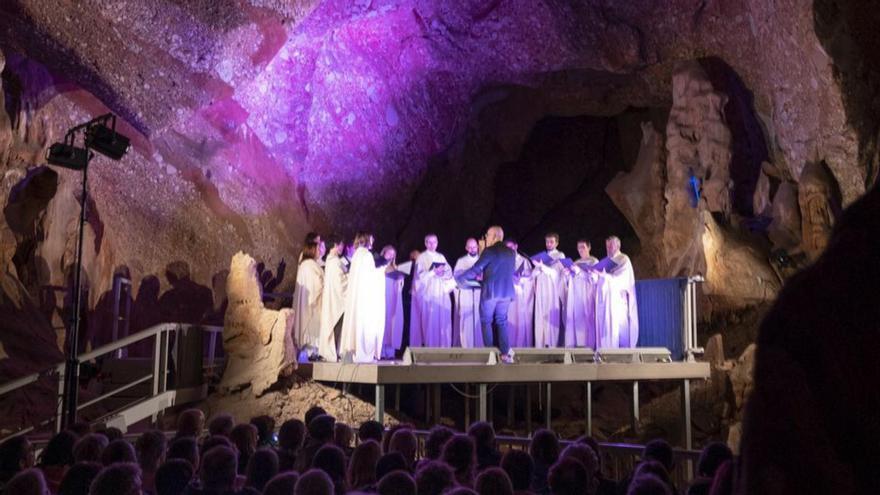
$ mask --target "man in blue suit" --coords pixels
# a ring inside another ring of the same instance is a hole
[[[507,329],[507,312],[511,301],[515,296],[513,278],[516,256],[513,250],[503,244],[504,233],[500,226],[493,226],[488,229],[485,237],[486,246],[477,262],[468,270],[456,277],[459,284],[478,279],[478,275],[482,274],[481,289],[480,316],[484,346],[489,347],[494,345],[493,330],[497,337],[498,346],[504,362],[510,362]]]

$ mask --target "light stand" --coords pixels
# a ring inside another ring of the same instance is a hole
[[[128,151],[129,139],[115,132],[115,115],[106,114],[70,129],[66,135],[63,143],[54,143],[47,152],[47,162],[51,165],[82,171],[81,204],[78,226],[78,236],[74,268],[74,310],[67,337],[67,343],[62,401],[62,412],[61,425],[65,428],[72,426],[76,422],[78,406],[79,379],[78,340],[81,326],[83,245],[87,203],[88,199],[87,180],[88,166],[94,154],[89,150],[93,149],[115,160],[119,160]],[[76,132],[85,129],[85,148],[75,147]],[[108,121],[112,121],[112,129],[105,126]]]

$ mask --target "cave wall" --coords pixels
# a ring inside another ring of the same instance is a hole
[[[3,171],[2,204],[43,164],[42,153],[72,125],[109,110],[118,113],[134,147],[121,163],[99,159],[92,165],[86,257],[90,308],[105,300],[115,273],[129,273],[146,307],[158,304],[182,272],[200,292],[211,291],[235,252],[244,249],[275,271],[281,259],[292,260],[306,231],[350,233],[363,227],[376,231],[377,242],[417,248],[425,231],[440,231],[443,249],[453,257],[465,236],[478,233],[493,221],[518,222],[509,229],[535,250],[545,230],[562,230],[566,243],[583,234],[595,241],[616,230],[635,251],[640,277],[710,272],[709,291],[724,292],[722,262],[746,263],[764,279],[773,279],[768,253],[779,245],[795,251],[800,245],[798,184],[807,165],[821,163],[829,172],[845,206],[861,195],[876,176],[876,138],[859,101],[876,102],[876,86],[858,76],[871,71],[854,56],[838,66],[829,56],[849,47],[856,14],[832,1],[628,2],[367,0],[354,2],[110,2],[92,5],[14,0],[0,5],[0,48],[3,54],[4,111],[0,111],[0,165]],[[730,205],[670,209],[668,176],[687,172],[668,163],[668,113],[675,105],[674,76],[685,63],[698,65],[710,92],[717,95],[716,121],[729,135],[720,166],[734,185],[715,183],[716,190],[730,189]],[[33,232],[23,235],[4,222],[0,230],[0,252],[7,272],[26,283],[36,301],[38,287],[64,287],[72,258],[78,205],[78,174],[59,169],[55,194],[45,203],[35,202]],[[615,213],[603,191],[617,172],[634,174],[642,163],[641,181],[656,199]],[[726,295],[734,306],[772,297],[775,290],[743,283]],[[698,235],[699,250],[685,237],[672,239],[662,231],[671,223]],[[63,301],[56,301],[47,318],[54,331],[63,332]],[[577,131],[588,148],[604,141],[617,152],[577,152]],[[549,145],[556,142],[572,147],[551,160]],[[180,315],[175,301],[166,299],[164,314]],[[290,289],[295,269],[291,266],[280,289]],[[201,318],[207,306],[201,302],[190,317]],[[597,210],[608,224],[588,222]],[[615,128],[617,140],[596,136]],[[542,171],[553,160],[563,169]]]

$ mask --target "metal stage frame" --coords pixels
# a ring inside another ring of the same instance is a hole
[[[375,385],[375,420],[384,423],[385,401],[385,388],[389,385],[418,384],[425,385],[448,384],[476,384],[478,389],[478,420],[487,421],[488,384],[546,384],[545,424],[549,429],[550,421],[551,388],[553,383],[586,383],[586,427],[588,432],[592,431],[592,384],[599,382],[633,382],[632,418],[634,426],[639,422],[639,400],[638,393],[640,381],[681,381],[681,405],[684,433],[683,443],[685,448],[692,449],[690,380],[707,380],[710,375],[710,364],[705,362],[627,363],[531,363],[509,364],[434,363],[404,365],[400,360],[365,364],[320,362],[300,363],[297,372],[300,376],[324,383]]]

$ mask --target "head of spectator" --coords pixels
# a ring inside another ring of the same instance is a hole
[[[88,495],[91,484],[103,468],[101,464],[97,462],[77,462],[66,472],[64,477],[61,482],[57,495]]]
[[[246,473],[246,486],[251,487],[261,492],[268,481],[278,473],[278,457],[274,450],[270,448],[261,448],[254,453],[249,460]]]
[[[354,434],[351,428],[346,424],[337,421],[334,428],[334,443],[346,453],[351,452],[351,446],[354,438]]]
[[[327,413],[322,407],[318,406],[313,406],[307,410],[304,416],[304,423],[308,426],[312,420],[321,415],[326,415]]]
[[[175,438],[188,437],[199,438],[201,435],[204,428],[205,420],[205,415],[200,409],[193,408],[182,411],[180,414],[177,421],[177,430]]]
[[[234,418],[231,414],[226,413],[222,413],[213,417],[208,424],[208,431],[211,436],[218,436],[229,437],[235,425]]]
[[[534,469],[534,464],[530,455],[526,452],[519,450],[509,450],[503,457],[501,463],[501,467],[507,474],[511,482],[513,490],[518,493],[528,492],[531,485]]]
[[[279,473],[267,482],[263,490],[263,495],[290,495],[294,493],[296,483],[299,478],[299,474],[293,471]]]
[[[376,469],[381,453],[381,448],[378,443],[373,440],[368,440],[361,443],[354,449],[349,463],[348,474],[348,486],[353,490],[361,490],[373,488],[377,480]]]
[[[668,473],[672,472],[674,464],[673,450],[669,443],[661,439],[656,439],[647,443],[644,448],[642,456],[642,460],[651,460],[659,462],[663,465]]]
[[[123,439],[118,439],[110,442],[107,447],[103,450],[101,457],[101,461],[104,466],[108,466],[117,463],[137,463],[137,458],[134,447],[127,441]]]
[[[108,443],[120,439],[124,439],[124,434],[119,428],[115,427],[107,427],[100,430],[96,432],[103,435],[108,439]]]
[[[400,452],[395,452],[391,453],[388,453],[381,456],[377,463],[376,470],[376,475],[377,479],[381,479],[384,475],[397,470],[401,470],[411,472],[403,456]]]
[[[239,458],[239,466],[238,470],[239,474],[244,474],[249,460],[256,450],[257,446],[257,431],[256,427],[249,423],[247,424],[239,424],[234,427],[230,435],[230,439],[238,452]]]
[[[200,464],[199,446],[194,437],[183,437],[172,440],[166,452],[166,459],[182,459],[190,463],[194,470],[198,471]]]
[[[22,435],[10,439],[0,444],[0,483],[4,483],[9,480],[17,473],[34,465],[34,457],[32,445],[26,436]]]
[[[387,452],[400,452],[403,456],[407,465],[407,469],[411,471],[415,462],[418,446],[418,441],[412,430],[408,429],[398,429],[392,436],[389,443]]]
[[[109,465],[104,467],[95,478],[90,486],[89,495],[142,495],[142,490],[140,473],[140,469],[137,464],[128,462],[122,462]]]
[[[329,415],[323,414],[312,419],[308,424],[308,429],[309,439],[314,442],[322,445],[333,441],[335,433],[335,418]]]
[[[475,491],[480,494],[507,495],[514,495],[513,487],[510,479],[506,472],[501,468],[497,467],[490,467],[483,470],[477,477],[475,483]]]
[[[670,487],[662,480],[654,475],[645,473],[634,477],[631,481],[626,492],[627,495],[673,495],[674,493]]]
[[[439,459],[442,454],[443,446],[455,435],[454,431],[447,427],[442,425],[437,425],[431,429],[425,443],[425,459],[435,460]]]
[[[89,433],[84,436],[79,438],[74,446],[74,458],[75,462],[100,462],[104,449],[108,446],[109,442],[106,436],[98,433]]]
[[[734,468],[732,459],[724,462],[716,469],[709,491],[709,495],[730,495],[734,493]]]
[[[675,491],[674,486],[669,473],[664,465],[658,461],[650,460],[646,460],[639,463],[635,468],[633,474],[633,479],[634,479],[642,475],[651,475],[661,480],[673,491]]]
[[[172,459],[163,463],[157,470],[154,477],[155,495],[182,495],[187,487],[194,478],[195,471],[192,465],[187,461],[183,459]]]
[[[451,488],[456,485],[454,472],[448,464],[440,461],[430,461],[419,469],[415,476],[418,495],[441,495]]]
[[[21,471],[14,475],[3,488],[3,493],[11,495],[49,495],[50,493],[47,483],[41,470],[34,468],[30,468]]]
[[[441,459],[451,467],[454,471],[456,480],[459,485],[469,487],[473,486],[473,479],[476,462],[474,442],[469,436],[462,434],[456,434],[448,441],[444,447]]]
[[[393,436],[398,430],[405,429],[413,429],[413,425],[406,423],[399,423],[389,427],[385,433],[383,437],[382,444],[382,448],[383,452],[389,452],[390,441]]]
[[[557,461],[559,454],[559,442],[557,436],[551,431],[547,429],[539,429],[534,434],[529,447],[529,452],[532,457],[535,464],[542,464],[548,466],[552,465]]]
[[[385,429],[382,424],[374,420],[369,420],[362,423],[361,424],[358,430],[358,439],[362,442],[368,440],[374,440],[381,445]]]
[[[222,492],[233,490],[238,471],[237,472],[238,461],[236,453],[233,449],[221,446],[217,446],[206,452],[201,462],[201,466],[199,472],[199,478],[203,486],[206,490]]]
[[[164,433],[158,430],[150,430],[145,432],[139,437],[135,443],[135,448],[137,456],[142,472],[154,472],[159,466],[164,459],[167,441]]]
[[[589,445],[581,443],[571,443],[560,453],[560,459],[565,458],[572,458],[582,463],[586,470],[588,479],[587,484],[587,489],[588,493],[594,493],[598,488],[599,481],[598,476],[599,465],[597,456],[593,450]]]
[[[724,442],[715,442],[708,444],[702,451],[697,466],[697,475],[708,478],[713,478],[719,466],[726,461],[733,459],[733,454],[730,448]]]
[[[69,431],[63,431],[54,435],[50,440],[40,455],[39,466],[70,466],[75,462],[73,454],[74,446],[78,439],[76,435]]]
[[[468,435],[473,439],[476,449],[477,465],[477,469],[481,470],[487,467],[499,466],[501,456],[497,449],[496,444],[495,431],[493,427],[490,423],[484,421],[480,421],[472,424],[468,430]]]
[[[412,476],[407,472],[402,470],[397,470],[387,474],[380,479],[377,486],[377,493],[380,495],[417,495],[416,483]]]
[[[275,419],[267,415],[261,415],[251,419],[250,422],[257,430],[257,447],[262,447],[274,445],[273,435],[275,430]]]
[[[288,450],[295,451],[302,447],[305,436],[306,430],[305,424],[301,421],[297,419],[291,419],[282,423],[279,430],[278,441],[278,448]]]
[[[327,473],[334,484],[335,492],[340,495],[347,491],[346,470],[346,461],[344,452],[338,447],[332,444],[327,444],[318,449],[312,461],[312,468],[319,469]]]
[[[588,487],[588,477],[587,470],[582,463],[572,457],[565,457],[558,460],[550,469],[548,477],[548,484],[551,495],[581,495],[585,494],[589,495],[593,493]]]
[[[217,446],[222,446],[229,447],[234,449],[235,447],[231,440],[227,437],[217,435],[219,436],[210,436],[205,439],[202,443],[200,449],[200,455],[202,455],[211,449]]]
[[[310,469],[301,475],[295,484],[294,495],[334,495],[335,489],[333,482],[325,472],[319,469]]]

